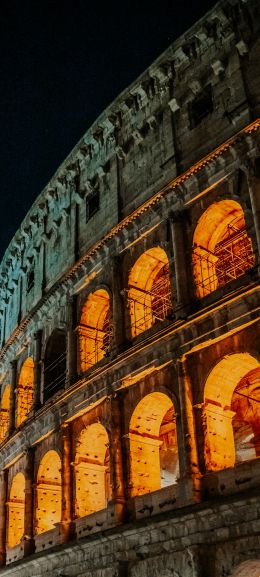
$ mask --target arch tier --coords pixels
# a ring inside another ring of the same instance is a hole
[[[260,49],[258,38],[259,4],[257,0],[222,2],[170,48],[102,114],[83,137],[33,205],[4,255],[0,268],[0,564],[2,577],[58,575],[105,577],[191,577],[246,574],[247,570],[257,577],[259,551],[260,408],[260,334],[259,309],[260,215],[260,110],[257,92]]]

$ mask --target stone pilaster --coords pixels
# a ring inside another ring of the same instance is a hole
[[[68,328],[67,333],[67,355],[66,380],[65,387],[68,388],[73,382],[77,376],[77,335],[75,331],[75,297],[70,297],[67,306],[67,324]]]
[[[184,478],[192,478],[194,489],[194,496],[198,495],[200,483],[200,476],[198,456],[196,441],[195,419],[194,418],[193,408],[192,389],[190,380],[187,369],[187,364],[186,360],[178,360],[177,364],[179,387],[180,409],[182,425],[183,439],[184,440],[183,447],[180,447],[180,452],[183,451],[183,455],[180,455],[180,465],[182,469],[181,473]]]
[[[258,255],[258,263],[260,260],[260,156],[255,161],[254,166],[250,167],[249,171],[247,173],[249,192],[252,209],[255,229],[257,241],[259,257]]]
[[[0,474],[0,566],[5,565],[6,559],[6,544],[7,522],[6,506],[7,496],[7,487],[8,471],[3,469]]]
[[[189,285],[187,277],[187,270],[185,250],[185,245],[184,230],[186,218],[184,212],[179,211],[170,217],[170,227],[174,256],[176,291],[176,314],[177,318],[181,318],[187,316],[187,307],[189,300]]]
[[[113,260],[112,271],[112,312],[113,334],[113,353],[117,354],[123,350],[125,341],[125,304],[124,299],[122,295],[122,288],[121,265],[121,259],[115,256]]]
[[[61,428],[62,434],[62,468],[61,472],[62,484],[62,510],[61,519],[63,534],[63,538],[66,543],[69,539],[71,534],[71,523],[73,511],[72,502],[72,485],[71,462],[71,432],[69,423],[64,423]]]
[[[24,528],[24,556],[29,555],[34,552],[35,548],[34,543],[34,489],[33,491],[34,483],[34,458],[35,452],[34,448],[27,448],[25,455],[26,460],[25,469],[25,505]]]
[[[15,428],[15,422],[16,402],[16,398],[17,376],[17,360],[13,360],[11,363],[11,372],[10,393],[10,409],[9,430],[9,434],[10,436],[13,432]]]
[[[41,406],[41,397],[42,375],[42,330],[38,330],[34,335],[34,390],[34,394],[33,409],[36,410]]]
[[[110,448],[110,455],[112,467],[112,497],[115,509],[115,517],[117,522],[121,522],[123,520],[125,504],[124,472],[123,469],[122,446],[121,416],[121,410],[118,395],[110,398],[111,406],[111,424],[112,422],[111,434],[112,442]]]

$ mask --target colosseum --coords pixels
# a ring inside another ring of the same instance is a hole
[[[8,577],[260,577],[260,345],[259,303],[260,247],[260,6],[258,0],[222,0],[168,49],[98,117],[38,197],[7,248],[1,264],[0,341],[0,576]]]

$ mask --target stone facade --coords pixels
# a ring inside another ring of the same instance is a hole
[[[260,371],[259,276],[260,242],[260,17],[258,0],[223,0],[180,38],[101,114],[36,200],[7,249],[0,267],[1,350],[0,355],[1,402],[0,411],[0,575],[12,577],[38,577],[48,574],[55,577],[179,577],[260,576],[260,462],[260,426],[259,395]]]

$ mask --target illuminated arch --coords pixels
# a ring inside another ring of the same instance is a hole
[[[203,297],[220,287],[237,278],[242,275],[253,266],[255,261],[253,253],[252,244],[251,240],[247,233],[245,220],[243,210],[240,204],[233,200],[222,200],[211,205],[202,215],[195,230],[193,240],[193,268],[197,297]]]
[[[66,378],[66,332],[64,329],[56,328],[51,334],[47,342],[44,360],[44,385],[43,396],[45,401],[52,397],[56,393],[61,390],[64,386]]]
[[[100,423],[94,423],[83,430],[80,435],[76,445],[75,468],[76,500],[76,517],[82,517],[88,515],[96,511],[106,508],[108,500],[111,496],[110,475],[109,442],[107,431]]]
[[[2,397],[1,403],[0,418],[0,443],[5,438],[8,432],[10,419],[10,386],[8,383],[5,387]]]
[[[225,356],[221,361],[220,360],[210,373],[205,384],[204,395],[204,409],[206,430],[205,439],[205,455],[206,467],[211,470],[219,470],[225,468],[234,466],[236,459],[236,449],[234,439],[233,420],[236,415],[234,404],[232,406],[232,400],[237,391],[257,372],[259,376],[259,362],[252,356],[248,353],[237,353]]]
[[[245,561],[238,566],[233,573],[231,577],[259,577],[260,575],[260,560],[258,559],[253,559],[251,560]]]
[[[20,543],[24,534],[25,503],[25,476],[21,473],[17,473],[13,479],[10,490],[9,496],[9,500],[7,504],[8,509],[7,526],[7,546],[10,548],[14,547]]]
[[[148,493],[169,485],[176,483],[179,472],[179,467],[176,422],[174,408],[172,401],[165,393],[155,392],[145,396],[138,404],[133,413],[130,422],[129,442],[130,450],[130,475],[131,495],[133,496]]]
[[[36,495],[37,502],[36,507],[36,524],[35,531],[37,535],[47,531],[55,528],[55,525],[61,521],[61,461],[60,457],[56,451],[50,449],[43,457],[40,463],[37,476]]]
[[[22,424],[28,416],[32,408],[33,403],[34,387],[34,363],[32,358],[28,357],[23,364],[19,376],[17,394],[17,396],[16,427]]]
[[[110,298],[108,292],[103,289],[99,289],[89,295],[83,307],[81,315],[80,324],[78,328],[79,336],[79,348],[80,372],[84,372],[103,358],[109,353],[111,342]]]
[[[129,275],[128,294],[129,308],[130,306],[131,332],[132,336],[134,337],[148,329],[156,323],[163,320],[169,315],[172,310],[172,303],[169,270],[169,263],[168,258],[164,250],[159,247],[154,247],[142,254],[135,263]]]

